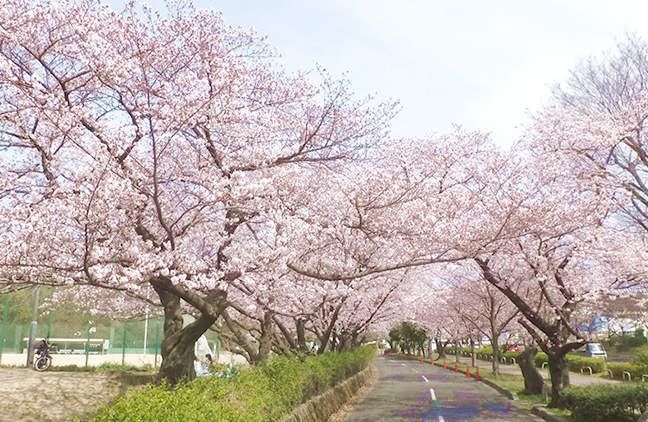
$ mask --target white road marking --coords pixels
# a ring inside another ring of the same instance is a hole
[[[432,400],[435,401],[436,401],[436,396],[433,388],[430,388],[430,392]]]
[[[426,378],[426,377],[422,375],[422,377],[425,381],[426,383],[430,381]]]
[[[412,368],[411,369],[412,371],[416,373],[420,373],[418,371]]]
[[[407,365],[402,363],[401,364],[402,366],[407,367]]]
[[[445,422],[444,418],[442,417],[444,416],[439,415],[438,418],[439,422]]]

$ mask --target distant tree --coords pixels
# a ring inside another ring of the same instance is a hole
[[[413,323],[407,322],[403,322],[389,331],[389,341],[392,348],[398,348],[403,352],[409,354],[417,352],[423,353],[428,338],[425,330]]]

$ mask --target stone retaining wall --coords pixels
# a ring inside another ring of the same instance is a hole
[[[325,393],[315,397],[298,407],[289,415],[283,418],[280,422],[325,422],[349,400],[353,397],[358,390],[366,384],[371,375],[371,367],[367,367],[362,371],[343,382],[330,389]]]

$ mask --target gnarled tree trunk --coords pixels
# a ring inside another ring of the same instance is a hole
[[[195,357],[194,349],[196,341],[215,323],[216,317],[203,315],[195,321],[183,328],[183,313],[179,297],[168,292],[161,285],[151,282],[163,305],[165,318],[164,325],[164,337],[161,348],[162,363],[158,375],[160,381],[166,380],[169,384],[174,385],[181,381],[188,381],[196,378],[194,365]]]
[[[525,388],[525,393],[530,394],[542,394],[544,383],[544,379],[535,366],[534,361],[536,355],[538,351],[536,347],[527,347],[518,357],[518,362],[524,378]]]
[[[549,403],[549,407],[557,407],[559,403],[559,392],[565,387],[569,386],[569,374],[567,366],[566,355],[565,353],[559,353],[555,354],[548,354],[548,361],[549,371],[552,383],[551,390],[551,402]]]
[[[443,343],[440,339],[436,338],[435,340],[438,356],[437,360],[438,359],[445,359],[446,357],[446,352],[447,342]]]

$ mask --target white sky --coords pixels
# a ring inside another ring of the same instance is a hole
[[[506,0],[194,0],[199,8],[209,7],[222,12],[226,23],[248,29],[252,27],[282,54],[279,61],[287,70],[312,69],[318,62],[335,77],[346,71],[358,96],[377,93],[377,100],[399,99],[403,109],[391,124],[394,136],[416,137],[433,132],[448,132],[454,123],[470,130],[477,129],[492,132],[492,139],[503,145],[511,145],[529,122],[527,110],[538,110],[548,100],[548,85],[563,78],[579,59],[613,48],[615,40],[630,31],[647,38],[648,1],[642,0],[554,0],[532,1]],[[125,0],[106,0],[119,11]],[[148,0],[154,8],[163,8],[163,0]]]

